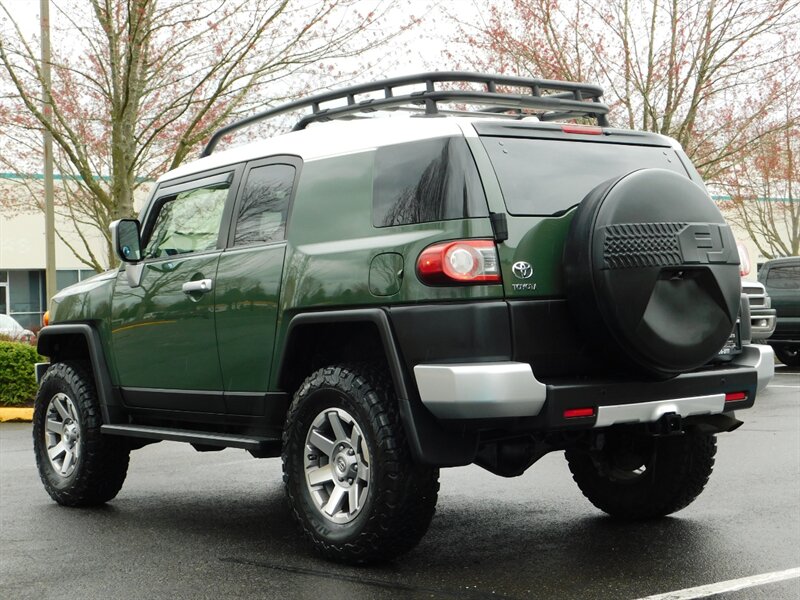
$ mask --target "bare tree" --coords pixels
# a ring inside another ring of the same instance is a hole
[[[474,67],[539,77],[601,83],[612,108],[611,123],[668,135],[680,142],[705,178],[714,179],[740,161],[741,153],[775,130],[753,127],[789,97],[794,97],[800,83],[800,48],[797,35],[800,3],[796,0],[577,0],[568,3],[555,0],[508,0],[492,7],[483,23],[460,23],[452,54],[458,62]],[[773,123],[778,129],[796,127],[800,121],[800,106],[794,104],[787,120]]]
[[[333,59],[355,57],[391,38],[375,26],[397,7],[387,0],[53,0],[55,20],[63,25],[54,32],[52,71],[52,122],[46,120],[42,110],[42,80],[37,41],[26,35],[14,19],[13,0],[0,0],[0,123],[5,139],[0,148],[0,165],[9,171],[37,170],[42,127],[51,129],[56,147],[56,164],[60,177],[58,212],[76,224],[82,243],[72,249],[86,265],[99,271],[113,262],[107,227],[112,220],[133,215],[134,195],[149,181],[185,161],[216,128],[243,114],[319,83],[318,74],[328,72]],[[105,256],[94,253],[89,237],[98,233],[106,238]],[[31,205],[37,203],[36,181],[29,178],[22,183],[29,187]],[[414,22],[406,14],[393,33]],[[8,209],[9,195],[0,198]]]
[[[729,200],[719,203],[727,219],[745,230],[763,256],[767,258],[794,255],[800,255],[800,178],[800,128],[796,127],[779,130],[771,123],[754,125],[757,130],[767,131],[763,138],[763,143],[754,146],[751,152],[744,156],[742,161],[729,171],[719,183],[719,189],[726,190]],[[784,115],[791,111],[791,99],[787,99]]]

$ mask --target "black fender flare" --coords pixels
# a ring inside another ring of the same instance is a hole
[[[40,331],[36,350],[42,355],[50,357],[52,362],[73,359],[88,359],[91,365],[101,409],[104,424],[125,422],[124,410],[115,394],[99,331],[92,324],[86,323],[51,324]],[[81,344],[76,344],[76,340],[82,340],[85,345],[85,350]]]
[[[293,345],[299,336],[293,335],[301,328],[316,324],[372,323],[377,329],[397,397],[400,415],[414,460],[420,463],[435,466],[463,466],[473,462],[477,451],[477,436],[456,434],[444,429],[435,417],[422,405],[414,382],[407,372],[386,311],[377,307],[371,308],[323,311],[302,313],[293,317],[288,326],[278,368],[278,383],[283,387],[289,367],[286,357],[292,354]]]

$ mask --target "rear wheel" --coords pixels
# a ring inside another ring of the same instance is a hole
[[[413,548],[426,532],[434,513],[438,489],[438,470],[412,462],[391,386],[381,371],[363,367],[334,366],[315,371],[300,387],[289,410],[282,455],[287,495],[294,517],[315,548],[325,557],[351,563],[364,563],[390,559]]]
[[[633,520],[661,517],[685,508],[698,497],[704,488],[713,469],[716,446],[716,436],[691,432],[676,436],[659,437],[613,432],[605,435],[600,448],[590,450],[575,448],[566,450],[566,457],[574,479],[583,493],[596,507],[614,517]]]
[[[787,366],[796,367],[800,366],[800,347],[784,346],[776,346],[774,349],[775,354],[780,361]]]
[[[68,506],[88,506],[102,504],[114,498],[121,488],[125,479],[129,462],[129,448],[126,440],[102,435],[100,431],[102,420],[94,382],[85,365],[75,362],[54,363],[44,374],[36,399],[33,421],[33,440],[38,470],[46,491],[57,503]]]

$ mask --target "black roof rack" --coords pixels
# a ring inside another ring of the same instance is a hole
[[[595,118],[599,126],[607,126],[608,107],[599,101],[604,91],[597,85],[520,77],[463,72],[430,72],[356,85],[312,96],[260,112],[225,126],[215,132],[202,152],[201,157],[210,156],[221,137],[260,121],[309,107],[312,113],[302,116],[292,130],[299,130],[316,121],[327,121],[380,110],[401,110],[424,111],[426,115],[465,114],[465,112],[439,108],[439,103],[478,104],[484,108],[466,113],[472,116],[499,116],[508,111],[514,111],[513,118],[536,116],[543,121],[582,117]],[[485,87],[481,90],[457,89],[438,90],[435,85],[441,82],[458,83],[479,83]],[[424,84],[426,89],[395,96],[395,88]],[[499,91],[498,86],[527,89],[529,93],[522,94]],[[369,98],[358,102],[356,96],[381,91],[383,98]],[[346,99],[347,105],[323,108],[321,104]]]

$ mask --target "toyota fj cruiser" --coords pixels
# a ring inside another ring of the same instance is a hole
[[[548,452],[564,451],[576,484],[594,505],[617,518],[646,519],[677,512],[698,497],[713,468],[717,434],[740,426],[733,411],[748,408],[773,374],[772,349],[747,343],[749,319],[738,321],[741,293],[736,243],[694,168],[677,143],[660,135],[608,127],[601,89],[593,85],[468,73],[431,73],[355,86],[274,108],[219,130],[198,159],[161,177],[139,218],[112,224],[113,243],[122,265],[56,294],[37,347],[51,362],[40,367],[33,433],[38,468],[45,488],[58,503],[71,506],[95,505],[113,499],[124,483],[130,451],[160,440],[188,441],[200,452],[239,447],[258,457],[281,457],[290,510],[312,544],[327,557],[354,563],[387,559],[412,549],[429,527],[437,500],[439,468],[474,463],[502,477],[519,476]],[[300,110],[294,132],[216,153],[218,139],[245,126]]]

